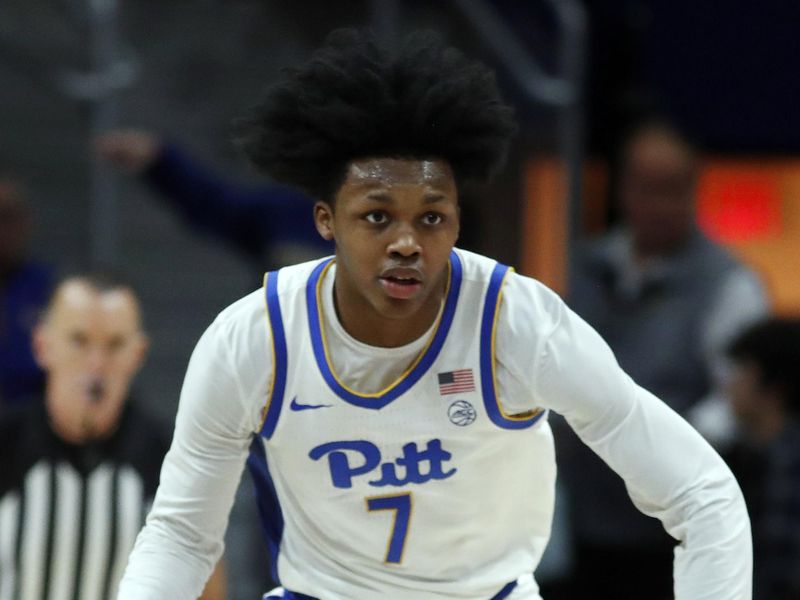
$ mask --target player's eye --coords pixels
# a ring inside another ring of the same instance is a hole
[[[370,224],[380,225],[388,223],[388,217],[385,212],[381,211],[372,211],[368,213],[364,217]]]
[[[428,212],[423,216],[422,220],[425,225],[438,225],[444,221],[444,217],[442,214],[434,212]]]

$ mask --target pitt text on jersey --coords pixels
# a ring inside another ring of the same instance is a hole
[[[431,480],[441,480],[449,478],[457,472],[456,468],[445,469],[444,463],[451,459],[452,455],[442,448],[441,439],[431,439],[422,452],[414,441],[403,446],[403,455],[393,461],[381,462],[382,458],[380,450],[375,444],[365,440],[331,442],[317,446],[309,452],[309,457],[316,461],[327,455],[332,483],[336,488],[351,488],[354,477],[365,476],[380,468],[380,477],[368,481],[369,485],[377,487],[390,486],[402,487],[411,483],[423,484]],[[398,476],[398,468],[403,469],[402,478]],[[422,470],[426,462],[428,470]]]

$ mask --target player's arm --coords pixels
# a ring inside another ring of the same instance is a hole
[[[120,588],[119,600],[193,600],[198,597],[222,553],[224,531],[253,434],[260,426],[260,410],[265,397],[270,361],[263,318],[263,302],[260,292],[239,302],[222,314],[202,336],[193,353],[183,386],[172,445],[163,464],[159,488],[145,527],[138,537]],[[227,313],[243,303],[250,320],[225,318]]]
[[[635,383],[619,367],[610,349],[595,331],[559,301],[552,307],[550,331],[537,343],[533,384],[536,395],[546,406],[562,414],[581,439],[622,477],[633,502],[644,513],[660,520],[669,534],[679,540],[674,563],[675,592],[677,600],[745,600],[752,596],[752,549],[749,519],[740,489],[729,469],[718,455],[691,426],[661,401]]]

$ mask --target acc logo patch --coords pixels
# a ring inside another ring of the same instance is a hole
[[[448,409],[448,416],[451,422],[456,425],[461,427],[470,425],[476,420],[477,416],[476,410],[474,408],[470,403],[464,400],[457,400],[450,405]]]

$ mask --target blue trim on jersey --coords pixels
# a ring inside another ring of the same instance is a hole
[[[279,418],[283,402],[287,376],[287,351],[285,335],[278,293],[278,280],[279,270],[267,273],[265,286],[268,314],[271,327],[274,360],[273,371],[273,380],[271,392],[263,425],[261,431],[261,435],[269,439],[274,431]]]
[[[270,554],[271,572],[273,581],[279,581],[277,570],[279,551],[284,528],[284,521],[280,504],[268,466],[263,443],[258,436],[254,436],[247,461],[247,466],[250,472],[255,491],[256,503],[263,531]]]
[[[490,600],[501,600],[509,596],[514,589],[515,589],[517,585],[517,581],[512,581],[505,585],[498,593],[493,596]]]
[[[455,312],[462,279],[462,267],[460,259],[455,252],[451,250],[450,259],[450,284],[440,322],[432,340],[421,359],[407,375],[380,395],[359,395],[348,390],[337,380],[328,363],[326,356],[320,321],[321,310],[317,302],[317,288],[321,274],[332,259],[324,260],[315,268],[310,277],[306,289],[307,310],[312,344],[317,364],[323,377],[331,390],[343,400],[358,407],[378,410],[384,407],[410,389],[428,370],[436,359],[447,337]]]
[[[529,418],[517,419],[509,418],[503,414],[496,394],[494,372],[494,356],[493,339],[499,311],[498,299],[505,277],[509,270],[508,266],[497,263],[491,275],[487,290],[481,322],[480,343],[480,368],[481,388],[485,409],[492,422],[499,427],[506,429],[522,429],[530,427],[536,423],[547,411],[543,411]]]

